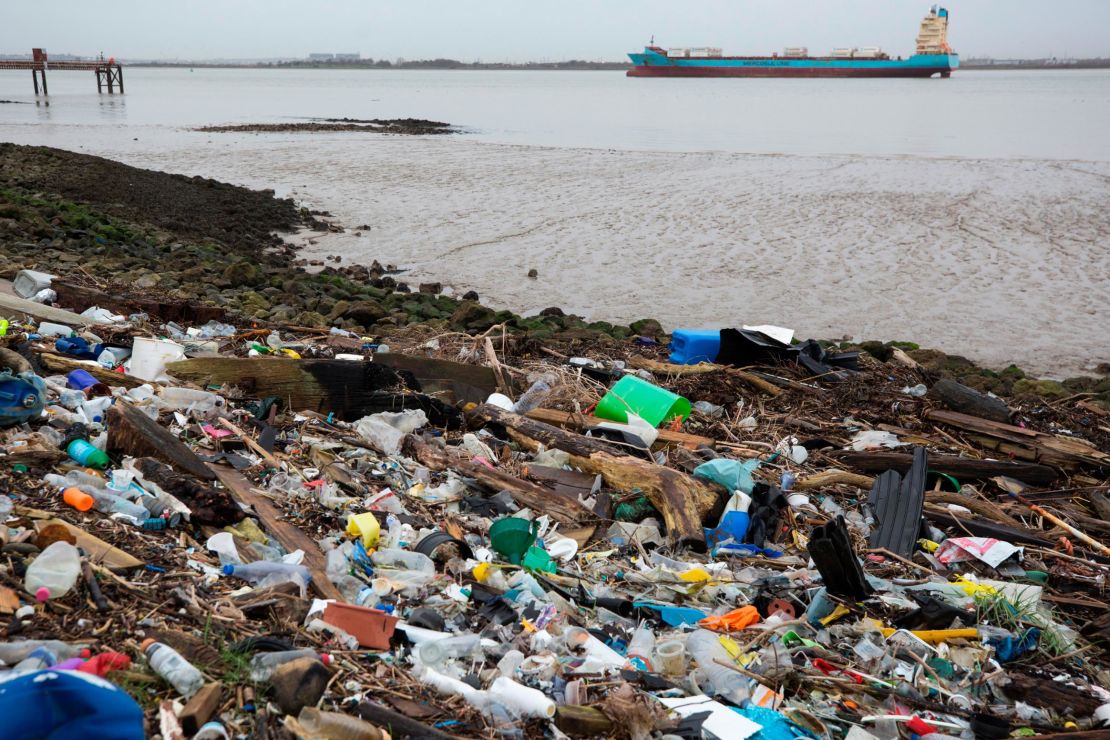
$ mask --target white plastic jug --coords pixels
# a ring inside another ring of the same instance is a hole
[[[27,569],[25,577],[25,589],[41,602],[63,596],[73,588],[80,573],[80,556],[77,548],[65,541],[59,541],[50,545],[38,555]]]

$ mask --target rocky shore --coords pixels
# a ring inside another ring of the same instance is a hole
[[[333,326],[389,340],[391,333],[417,325],[443,331],[480,332],[501,323],[523,340],[542,341],[553,347],[611,346],[641,336],[664,338],[663,326],[650,318],[622,325],[567,315],[555,306],[528,317],[482,305],[476,292],[446,296],[436,282],[410,286],[395,268],[379,265],[310,266],[279,234],[302,230],[340,230],[351,227],[326,222],[329,214],[309,211],[268,191],[256,191],[215,181],[134,168],[111,160],[50,148],[0,144],[0,240],[6,256],[0,274],[9,278],[24,267],[45,270],[72,282],[117,295],[209,305],[262,325],[326,329]],[[1018,367],[986,369],[962,357],[903,343],[864,342],[858,345],[837,342],[839,348],[859,347],[883,361],[899,346],[931,372],[956,379],[976,389],[1019,398],[1061,399],[1081,393],[1110,405],[1110,377],[1078,377],[1059,382],[1030,378]],[[416,121],[388,122],[340,122],[333,125],[428,124],[438,127],[447,125]]]

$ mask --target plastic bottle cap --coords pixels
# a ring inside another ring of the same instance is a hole
[[[224,565],[222,570],[224,575],[233,575],[235,567],[232,563]]]
[[[145,653],[147,652],[149,648],[157,643],[156,639],[150,638],[146,638],[140,645],[140,649]]]
[[[322,663],[326,666],[330,666],[333,661],[333,655],[325,653],[320,653],[319,656]]]
[[[47,601],[50,597],[50,593],[47,587],[43,586],[38,589],[35,594],[36,601],[42,603]]]

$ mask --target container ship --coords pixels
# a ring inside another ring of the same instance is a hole
[[[934,6],[922,22],[914,55],[906,59],[892,58],[878,47],[834,48],[828,56],[811,56],[806,47],[792,47],[770,57],[741,56],[723,56],[720,48],[660,48],[653,44],[645,47],[644,52],[629,54],[634,66],[626,73],[631,77],[948,77],[959,65],[959,56],[949,46],[947,38],[949,15],[947,9]]]

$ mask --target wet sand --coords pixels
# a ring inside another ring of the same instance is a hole
[[[487,304],[529,314],[554,305],[594,319],[622,322],[654,316],[668,328],[772,323],[793,327],[804,336],[913,341],[999,368],[1015,363],[1033,373],[1056,377],[1087,373],[1110,358],[1107,325],[1110,286],[1110,162],[615,151],[514,146],[435,137],[397,138],[358,134],[304,135],[175,134],[138,143],[91,140],[85,150],[137,165],[212,177],[293,196],[309,207],[329,211],[349,232],[316,238],[305,256],[343,255],[348,262],[382,261],[410,269],[402,279],[440,282],[458,294],[475,288]],[[373,227],[356,237],[353,228],[364,223]]]
[[[481,145],[462,141],[377,142],[352,162],[329,154],[328,144],[315,148],[331,175],[357,187],[296,186],[295,197],[333,212],[345,225],[373,224],[370,233],[330,235],[309,248],[311,255],[340,254],[351,260],[379,259],[412,268],[412,280],[439,280],[459,291],[476,288],[486,301],[528,313],[554,304],[598,320],[627,321],[651,315],[670,327],[774,323],[793,327],[806,336],[912,340],[1001,368],[1013,362],[1034,372],[1060,376],[1088,371],[1110,358],[1106,322],[1110,315],[1110,167],[1108,163],[618,152]],[[283,148],[284,167],[295,168],[299,154]],[[532,267],[540,273],[536,281],[525,278]]]

